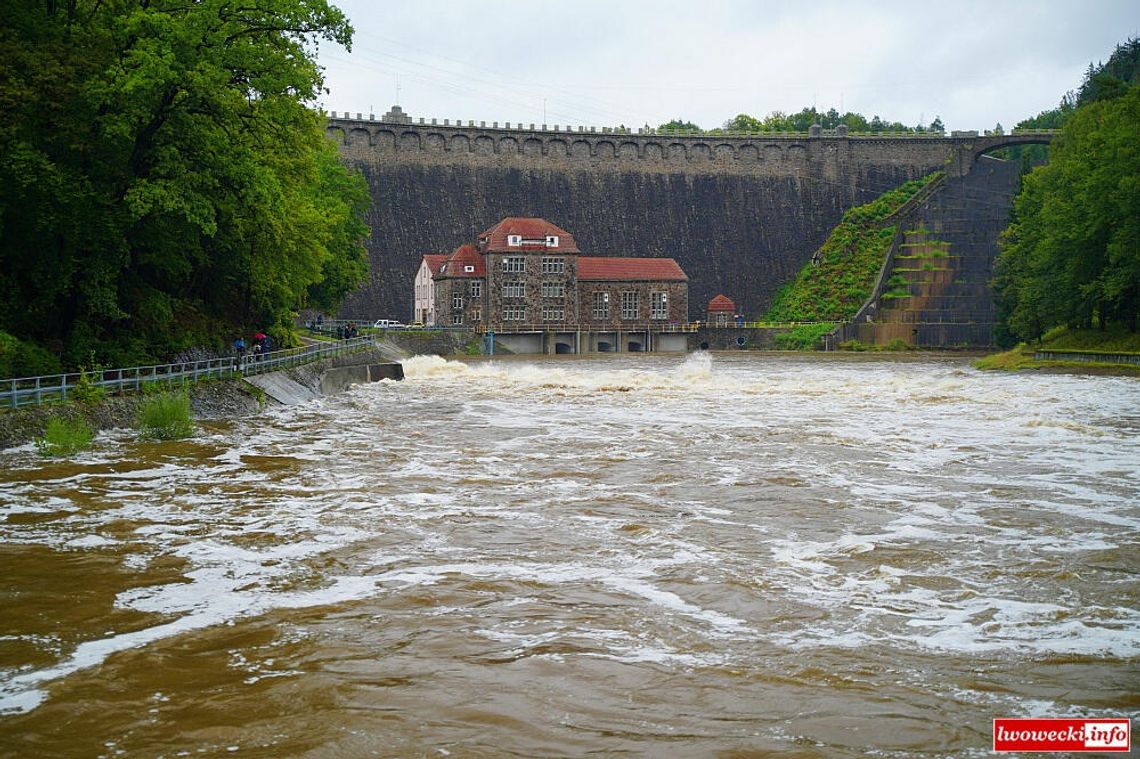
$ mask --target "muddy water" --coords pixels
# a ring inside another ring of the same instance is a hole
[[[407,378],[204,430],[190,442],[138,443],[126,432],[102,434],[95,450],[71,462],[44,461],[29,448],[0,452],[0,751],[6,756],[573,756],[588,755],[841,757],[988,754],[992,717],[1137,715],[1140,703],[1140,383],[1129,379],[981,375],[960,360],[818,359],[708,355],[461,364],[419,357],[406,363]]]

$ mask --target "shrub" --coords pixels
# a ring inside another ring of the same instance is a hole
[[[824,335],[832,331],[837,326],[833,323],[817,323],[797,326],[785,332],[777,334],[775,340],[777,348],[784,350],[813,350],[817,348],[820,341]]]
[[[892,338],[883,348],[884,351],[905,351],[913,349],[911,345],[901,338]]]
[[[188,394],[184,392],[170,392],[147,397],[143,405],[140,418],[140,425],[143,438],[155,440],[169,440],[189,437],[194,431]]]
[[[61,372],[60,362],[55,356],[40,346],[20,340],[9,333],[0,331],[0,378],[30,377],[35,376],[57,374]]]
[[[851,339],[838,344],[837,348],[841,350],[857,352],[863,352],[868,350],[868,346],[857,339]]]
[[[80,367],[80,378],[71,393],[72,398],[82,403],[93,404],[103,400],[108,394],[107,389],[98,384],[100,367],[96,366],[89,371],[84,367]]]
[[[52,417],[48,422],[43,436],[36,439],[35,444],[41,455],[55,457],[68,456],[87,449],[90,445],[94,437],[94,432],[81,420],[69,420],[58,417]]]

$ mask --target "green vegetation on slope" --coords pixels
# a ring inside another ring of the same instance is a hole
[[[324,84],[314,54],[321,39],[348,46],[353,31],[342,13],[325,0],[287,0],[235,5],[227,0],[65,3],[12,0],[0,18],[0,227],[0,331],[43,347],[71,368],[86,360],[119,366],[164,359],[188,346],[226,346],[237,333],[261,328],[287,338],[294,310],[307,304],[328,308],[366,276],[364,209],[369,201],[365,182],[342,167],[335,145],[324,137],[324,118],[313,108]]]
[[[1011,342],[1018,340],[1037,340],[1051,328],[1062,325],[1077,329],[1123,324],[1135,332],[1140,314],[1140,144],[1135,126],[1140,122],[1140,86],[1131,86],[1117,97],[1095,101],[1077,108],[1050,147],[1050,162],[1028,173],[1014,205],[1014,218],[1003,239],[1002,251],[997,262],[995,285]]]
[[[848,210],[817,254],[818,263],[808,263],[793,282],[781,289],[772,307],[764,317],[764,321],[781,322],[808,321],[843,321],[851,319],[870,295],[896,231],[894,226],[883,224],[887,219],[928,183],[941,175],[937,172],[920,179],[910,181],[867,204]]]
[[[1082,362],[1068,362],[1061,360],[1039,361],[1034,358],[1038,350],[1062,353],[1074,352],[1140,355],[1140,333],[1132,332],[1121,324],[1105,330],[1077,330],[1061,327],[1051,330],[1043,336],[1039,344],[1022,343],[1007,351],[983,357],[973,364],[979,369],[1012,371],[1031,369],[1064,369],[1082,372],[1105,373],[1105,369],[1112,369],[1111,373],[1140,375],[1140,367],[1132,365]]]

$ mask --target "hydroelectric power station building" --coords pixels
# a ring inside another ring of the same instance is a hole
[[[475,242],[461,245],[441,262],[431,255],[424,256],[417,279],[417,304],[426,275],[431,274],[434,309],[417,305],[417,318],[440,325],[464,325],[497,335],[516,352],[569,353],[607,351],[685,350],[685,336],[675,330],[688,322],[688,277],[673,258],[600,257],[583,255],[570,233],[543,219],[507,217],[479,235]]]

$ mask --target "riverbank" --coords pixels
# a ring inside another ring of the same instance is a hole
[[[21,445],[30,442],[43,434],[50,419],[57,418],[83,423],[93,430],[135,427],[146,397],[143,393],[118,396],[112,396],[90,403],[76,401],[43,405],[3,411],[0,415],[0,449]],[[196,419],[230,418],[258,412],[265,404],[265,395],[240,379],[203,381],[185,387],[190,398],[192,413]]]
[[[107,396],[99,401],[87,403],[75,401],[0,411],[0,449],[21,445],[42,436],[50,419],[61,418],[70,421],[81,421],[93,430],[136,427],[145,397],[143,393]],[[189,396],[193,417],[198,420],[234,418],[258,413],[268,405],[279,403],[271,394],[246,379],[236,378],[220,380],[205,380],[183,386]],[[367,367],[392,360],[391,346],[379,346],[375,349],[249,378],[255,380],[278,374],[290,382],[310,390],[311,397],[338,392],[351,384],[350,378],[337,377],[335,382],[326,382],[324,378],[334,370],[350,367]]]
[[[1031,371],[1045,373],[1085,374],[1103,376],[1140,376],[1140,364],[1119,363],[1120,356],[1140,356],[1140,334],[1121,329],[1107,330],[1071,330],[1067,328],[1057,328],[1045,334],[1039,343],[1032,345],[1023,343],[1010,350],[986,356],[973,363],[976,368],[989,371]],[[1051,358],[1039,358],[1038,354],[1050,354]],[[1107,360],[1097,361],[1097,356],[1102,356]],[[1060,358],[1068,354],[1072,358]]]

